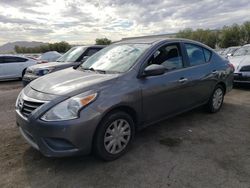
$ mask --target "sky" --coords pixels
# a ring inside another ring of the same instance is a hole
[[[186,28],[220,29],[225,25],[231,25],[234,23],[240,24],[246,21],[250,21],[250,0],[152,0],[0,0],[0,44],[16,41],[32,41],[51,42],[66,41],[72,44],[90,44],[94,43],[96,38],[101,38],[106,37],[114,41],[126,37],[171,33],[174,33]]]

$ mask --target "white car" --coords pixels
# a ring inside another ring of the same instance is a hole
[[[242,47],[240,46],[231,46],[233,47],[229,47],[223,50],[220,54],[221,55],[224,57],[233,56],[234,52],[238,50],[238,49]]]
[[[21,79],[23,76],[27,67],[37,64],[37,61],[32,59],[20,56],[12,55],[0,55],[0,80],[11,79]]]
[[[236,51],[235,52],[232,57],[231,55],[229,58],[230,63],[233,64],[234,68],[235,68],[234,75],[234,82],[239,83],[250,83],[250,44],[246,44],[248,45],[245,45]]]

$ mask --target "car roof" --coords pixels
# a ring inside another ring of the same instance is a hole
[[[231,49],[240,48],[242,46],[230,46],[232,47],[228,47],[227,49]]]
[[[250,45],[250,44],[247,44],[242,47],[249,47]]]
[[[192,40],[188,39],[180,38],[171,38],[161,37],[143,36],[145,37],[142,37],[126,38],[119,41],[115,42],[115,44],[125,44],[132,43],[137,44],[135,43],[142,44],[155,44],[163,42],[186,42],[196,44],[205,47],[209,49],[211,49],[210,47],[204,44],[197,41]]]
[[[115,42],[118,43],[139,43],[152,44],[161,42],[166,41],[164,42],[180,41],[193,42],[197,43],[197,41],[189,40],[190,39],[176,38],[172,38],[158,37],[154,37],[148,36],[150,37],[144,36],[146,37],[130,38],[123,39],[120,41]]]
[[[89,47],[94,48],[103,48],[107,46],[108,45],[78,45],[76,46],[72,46],[72,48],[77,47],[84,47],[91,48]]]
[[[0,54],[0,57],[18,57],[28,59],[30,58],[28,58],[23,55],[19,55],[7,54]]]
[[[89,45],[91,46],[87,46],[90,47],[99,48],[103,48],[107,46],[108,45]]]

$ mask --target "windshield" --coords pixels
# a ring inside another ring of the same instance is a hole
[[[223,51],[222,55],[226,55],[234,53],[237,49],[240,49],[237,47],[229,47],[231,48],[227,48],[227,49]]]
[[[247,46],[243,47],[239,48],[241,49],[236,50],[234,54],[232,55],[235,56],[239,56],[250,55],[250,46]]]
[[[81,65],[81,69],[86,69],[99,70],[107,72],[118,72],[120,73],[125,72],[131,68],[135,63],[136,61],[150,45],[148,44],[120,44],[116,45],[116,44],[105,48],[89,58],[86,62]]]
[[[56,61],[58,62],[74,62],[78,60],[81,55],[82,55],[86,48],[87,47],[82,46],[84,47],[74,47],[69,50],[62,56]]]

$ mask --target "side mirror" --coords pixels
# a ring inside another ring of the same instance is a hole
[[[155,76],[164,74],[166,72],[166,68],[162,65],[152,64],[153,65],[148,65],[150,66],[146,67],[143,73],[144,78],[145,77],[150,76]]]
[[[89,57],[90,56],[84,56],[81,61],[81,62],[85,62]]]

